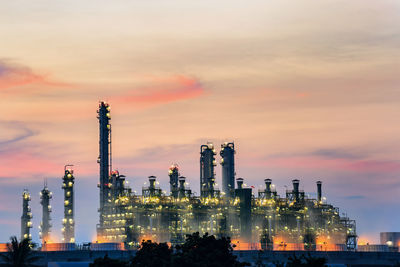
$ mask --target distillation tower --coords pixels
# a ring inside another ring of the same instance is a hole
[[[100,177],[98,185],[100,189],[100,202],[99,213],[100,217],[99,224],[97,227],[97,233],[99,237],[103,234],[104,222],[104,216],[108,213],[106,210],[108,205],[111,200],[110,180],[110,176],[112,168],[111,145],[111,139],[110,108],[109,104],[100,101],[99,108],[97,111],[98,115],[97,117],[99,121],[99,156],[97,161],[100,166]]]
[[[50,223],[51,219],[50,215],[51,211],[50,199],[52,198],[52,193],[48,188],[46,184],[45,184],[44,188],[41,190],[40,195],[41,200],[40,203],[42,207],[42,221],[39,227],[40,231],[39,233],[40,237],[42,240],[42,244],[45,244],[49,239],[49,235],[52,224]]]
[[[170,192],[172,196],[177,197],[178,193],[178,182],[180,174],[179,173],[179,168],[177,164],[172,164],[168,171],[170,187]]]
[[[74,179],[73,171],[70,167],[74,165],[65,165],[62,189],[64,190],[64,217],[62,222],[63,226],[62,230],[63,236],[62,240],[66,243],[75,243],[75,239],[74,237],[75,233],[74,208],[74,183],[75,177]]]
[[[222,167],[222,191],[225,195],[229,197],[233,197],[234,195],[235,183],[235,167],[234,156],[236,152],[235,153],[234,143],[232,142],[229,143],[225,142],[225,143],[221,145],[221,152],[220,150],[221,161],[220,163]]]
[[[21,239],[27,239],[31,240],[30,228],[32,228],[32,220],[31,222],[32,216],[31,209],[28,203],[32,200],[31,199],[29,192],[25,189],[23,192],[22,196],[23,200],[22,209],[23,210],[21,218]]]
[[[200,150],[200,186],[201,196],[205,196],[209,194],[210,190],[212,191],[215,181],[215,171],[214,169],[216,165],[215,154],[216,156],[216,154],[213,143],[209,143],[205,145],[201,145]]]

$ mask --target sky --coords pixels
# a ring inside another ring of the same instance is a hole
[[[395,0],[325,0],[218,1],[156,0],[142,1],[14,0],[0,3],[0,191],[0,242],[6,242],[11,235],[20,235],[20,221],[23,189],[28,189],[32,196],[33,224],[32,237],[37,242],[41,214],[39,194],[45,179],[53,192],[52,233],[55,240],[60,240],[63,211],[61,180],[64,164],[74,164],[76,183],[76,241],[81,242],[93,240],[98,219],[99,194],[98,189],[98,128],[96,112],[100,99],[111,104],[113,167],[126,176],[133,190],[140,192],[149,175],[156,175],[161,186],[168,191],[168,167],[173,163],[178,163],[182,175],[186,176],[193,191],[199,192],[199,157],[200,145],[210,141],[219,149],[221,143],[234,140],[236,149],[236,177],[243,177],[248,185],[259,187],[265,178],[271,178],[282,197],[286,185],[290,188],[292,179],[300,179],[300,188],[315,197],[317,179],[323,181],[323,193],[327,200],[357,222],[357,230],[360,240],[379,243],[379,232],[400,230],[399,196],[400,192],[400,51],[400,2]],[[217,183],[221,178],[221,167],[217,166]]]

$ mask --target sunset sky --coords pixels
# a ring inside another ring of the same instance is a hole
[[[32,238],[38,242],[38,226],[41,220],[39,192],[45,178],[53,194],[53,237],[61,240],[61,221],[63,214],[61,180],[64,164],[74,164],[76,180],[76,242],[91,241],[95,235],[95,226],[98,221],[98,127],[96,115],[99,100],[109,101],[111,107],[113,150],[113,167],[126,175],[131,187],[139,193],[148,175],[156,175],[164,189],[168,190],[168,166],[177,163],[193,191],[199,192],[199,152],[201,144],[212,141],[218,149],[223,141],[235,141],[236,150],[236,174],[257,189],[267,177],[272,179],[281,197],[293,178],[301,179],[300,188],[315,197],[317,179],[323,181],[323,193],[327,200],[356,221],[359,237],[374,243],[379,242],[379,231],[400,231],[400,1],[394,0],[338,0],[208,1],[169,0],[129,1],[116,0],[60,1],[43,0],[33,1],[12,0],[0,3],[0,230],[0,242],[6,242],[11,235],[19,236],[23,188],[28,188],[32,195],[33,223]],[[217,181],[221,180],[221,167],[217,166]]]

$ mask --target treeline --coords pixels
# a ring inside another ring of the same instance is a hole
[[[250,266],[250,263],[239,262],[233,252],[230,239],[224,237],[217,239],[212,235],[207,234],[200,236],[198,232],[191,235],[187,235],[186,240],[184,244],[171,247],[164,243],[156,243],[149,240],[142,242],[140,247],[135,256],[128,262],[110,258],[106,256],[95,260],[90,266],[93,267],[166,267],[202,267],[206,266],[213,267],[233,267]]]

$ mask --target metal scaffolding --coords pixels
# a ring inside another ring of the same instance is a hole
[[[30,233],[30,228],[32,228],[32,216],[31,209],[28,203],[32,200],[31,199],[30,195],[27,189],[24,189],[22,196],[23,201],[22,206],[21,226],[21,240],[26,238],[30,240],[32,239],[32,237]]]
[[[50,215],[51,211],[50,199],[52,198],[52,193],[48,188],[46,184],[45,185],[41,192],[40,191],[40,196],[41,200],[40,203],[42,207],[42,221],[39,227],[40,230],[39,235],[42,240],[42,244],[44,244],[49,241],[49,235],[52,224],[50,223],[51,219]]]
[[[62,222],[63,226],[62,231],[63,235],[63,239],[62,239],[64,243],[75,243],[75,232],[74,209],[74,181],[75,179],[73,175],[74,171],[70,168],[74,165],[65,165],[62,189],[64,190],[64,217]]]

